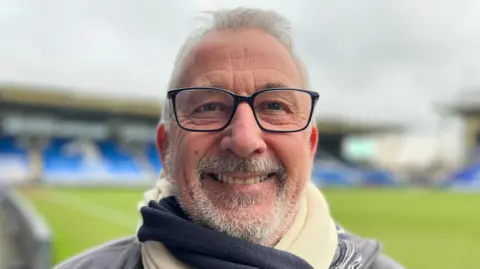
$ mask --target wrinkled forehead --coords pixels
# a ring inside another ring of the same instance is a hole
[[[259,90],[274,85],[278,87],[292,87],[299,88],[303,85],[301,74],[295,61],[285,46],[272,36],[259,30],[249,29],[232,31],[218,31],[208,34],[194,49],[187,59],[185,68],[180,80],[181,87],[204,86],[212,86],[224,88],[236,92],[246,92]]]

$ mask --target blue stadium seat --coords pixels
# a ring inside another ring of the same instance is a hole
[[[108,172],[114,174],[139,174],[142,172],[133,155],[121,149],[120,145],[114,141],[108,140],[96,142],[101,152],[105,162],[106,167]]]
[[[313,170],[312,174],[312,178],[315,184],[322,186],[343,187],[352,186],[356,185],[359,174],[354,171],[338,169],[324,169],[318,168]]]
[[[136,163],[135,157],[131,154],[121,149],[120,145],[114,141],[107,140],[94,142],[88,142],[80,143],[74,140],[57,138],[51,140],[47,147],[42,152],[44,160],[44,171],[46,180],[51,182],[82,181],[95,181],[104,182],[108,181],[141,180],[145,179],[146,174],[145,171],[141,171],[140,165]]]
[[[159,156],[157,148],[155,144],[156,143],[149,143],[147,144],[146,155],[148,160],[154,169],[154,170],[156,173],[160,172],[162,168],[162,164]]]
[[[362,183],[365,185],[370,186],[393,186],[398,184],[398,181],[394,174],[386,170],[380,169],[368,169],[363,172],[363,179]]]
[[[468,165],[460,169],[449,176],[444,181],[445,185],[450,186],[454,188],[459,188],[480,190],[480,161]]]
[[[320,151],[317,154],[316,162],[315,162],[312,173],[312,178],[315,184],[322,186],[333,186],[338,187],[353,186],[358,185],[361,177],[361,171],[351,165],[345,161],[338,158],[326,152]]]
[[[17,155],[27,157],[27,150],[20,147],[17,142],[15,137],[11,136],[0,136],[0,154],[5,155]]]
[[[29,173],[30,167],[30,162],[27,150],[18,145],[15,137],[9,136],[0,136],[0,183],[8,180],[17,181],[26,179]]]
[[[52,176],[57,174],[61,174],[66,176],[69,175],[73,176],[74,175],[82,174],[85,172],[83,162],[85,158],[81,152],[70,152],[66,150],[69,144],[74,142],[73,140],[56,138],[51,140],[43,150],[42,152],[44,167],[44,172],[47,177]]]

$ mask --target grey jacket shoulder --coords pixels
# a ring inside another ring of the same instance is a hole
[[[381,245],[378,241],[371,239],[367,239],[359,237],[350,233],[345,233],[345,236],[352,241],[353,241],[357,248],[361,252],[363,259],[364,263],[362,269],[405,269],[404,267],[382,252]]]
[[[380,253],[373,262],[368,268],[369,269],[405,269],[404,267],[386,255],[382,253]]]
[[[66,261],[53,269],[143,269],[141,258],[140,244],[135,237],[129,237],[113,241],[85,252]],[[364,265],[361,269],[403,269],[405,268],[381,252],[381,245],[375,240],[361,238],[351,234],[346,234],[347,237],[354,242],[358,250],[361,252],[364,259]]]
[[[87,251],[71,258],[54,267],[54,269],[144,269],[141,260],[141,255],[140,244],[135,236],[131,236],[110,242]]]

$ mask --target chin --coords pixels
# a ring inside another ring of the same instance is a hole
[[[278,232],[281,222],[281,217],[276,214],[275,210],[264,210],[262,213],[255,209],[247,209],[244,211],[239,210],[231,211],[220,210],[225,214],[219,214],[215,216],[209,216],[211,217],[208,222],[208,226],[218,231],[234,237],[238,237],[257,244],[268,244],[272,240],[272,236]]]
[[[182,206],[193,221],[217,231],[231,236],[241,238],[257,244],[268,245],[275,244],[284,231],[290,223],[290,217],[294,211],[291,203],[287,202],[285,193],[280,190],[277,180],[269,180],[248,186],[233,186],[211,180],[191,181],[183,191],[181,196],[180,203],[184,202]]]
[[[216,231],[235,237],[241,238],[257,244],[268,245],[275,243],[278,239],[275,235],[281,233],[278,231],[282,230],[287,209],[283,203],[274,201],[264,200],[262,202],[249,204],[250,201],[242,199],[236,199],[232,198],[224,200],[218,200],[219,197],[210,198],[204,193],[203,197],[198,197],[190,209],[193,220]]]
[[[269,202],[264,203],[255,204],[247,205],[242,205],[234,207],[232,204],[226,204],[224,203],[215,205],[217,212],[221,214],[226,218],[243,222],[267,222],[273,220],[274,216],[280,211],[276,209],[276,204]]]

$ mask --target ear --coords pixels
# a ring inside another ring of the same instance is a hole
[[[165,159],[167,144],[167,132],[164,124],[161,124],[157,126],[156,137],[157,148],[159,152],[161,161],[163,166],[165,166]]]
[[[316,126],[313,126],[311,131],[310,138],[310,144],[311,158],[314,159],[315,157],[318,145],[319,136],[318,135],[318,130]]]

